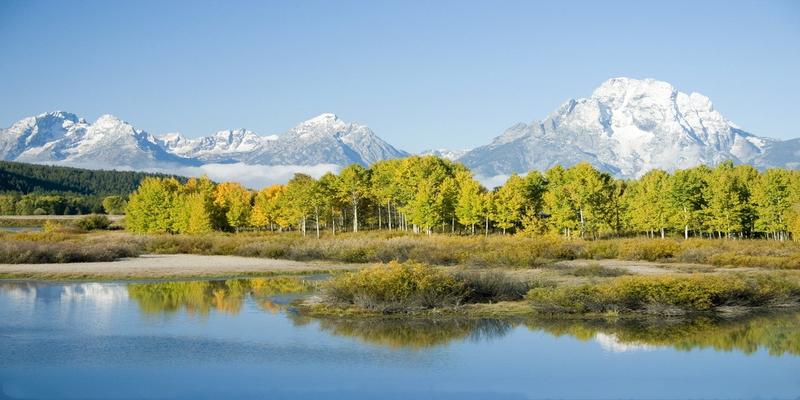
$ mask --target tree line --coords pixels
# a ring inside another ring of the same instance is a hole
[[[136,192],[131,195],[127,207],[127,228],[135,232],[201,233],[214,231],[269,230],[279,231],[296,230],[305,235],[369,229],[410,231],[429,235],[435,232],[458,234],[516,233],[529,235],[558,234],[568,237],[595,238],[642,234],[653,236],[681,235],[687,237],[762,238],[781,240],[800,237],[800,172],[782,169],[772,169],[761,172],[749,166],[724,162],[714,167],[700,166],[671,173],[654,169],[638,179],[626,180],[616,179],[586,163],[510,176],[502,186],[489,190],[480,184],[466,166],[433,156],[415,156],[375,163],[369,169],[355,164],[344,168],[338,174],[328,173],[317,179],[298,173],[289,182],[254,191],[232,182],[217,184],[206,178],[191,179],[183,183],[174,178],[152,177],[144,179]]]
[[[98,196],[104,197],[110,195],[127,196],[139,186],[142,180],[148,177],[173,177],[185,183],[186,178],[162,174],[128,171],[100,170],[93,170],[59,166],[42,165],[5,161],[0,161],[0,192],[22,194],[37,193],[83,195]]]
[[[8,194],[0,194],[0,215],[80,215],[93,213],[98,214],[104,213],[109,214],[123,214],[126,202],[125,197],[113,195],[104,197],[93,195],[38,193],[21,194],[12,192]]]

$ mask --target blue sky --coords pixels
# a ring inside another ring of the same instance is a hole
[[[175,1],[5,1],[0,1],[0,126],[46,111],[67,110],[91,120],[110,112],[153,134],[178,131],[194,138],[221,129],[244,127],[264,135],[280,133],[303,120],[324,112],[336,112],[343,120],[363,122],[395,146],[411,151],[437,147],[466,148],[484,144],[514,123],[541,119],[568,98],[588,96],[605,79],[620,76],[666,80],[685,92],[697,91],[710,97],[722,114],[754,134],[783,138],[800,137],[797,108],[800,103],[800,1],[666,1],[661,3],[626,1],[569,2],[497,1],[239,1],[235,2]]]

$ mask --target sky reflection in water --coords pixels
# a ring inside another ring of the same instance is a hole
[[[3,393],[10,398],[125,398],[148,397],[187,398],[412,398],[683,398],[690,397],[741,398],[765,397],[796,398],[800,389],[800,313],[752,317],[735,321],[700,318],[689,321],[616,321],[533,320],[521,321],[475,320],[364,320],[314,319],[298,316],[286,307],[306,285],[292,277],[218,281],[189,281],[139,284],[105,283],[62,284],[0,283],[0,377]]]

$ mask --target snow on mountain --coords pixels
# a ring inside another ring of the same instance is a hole
[[[189,139],[179,133],[172,133],[163,135],[157,138],[160,145],[168,152],[182,157],[193,158],[207,162],[222,162],[232,160],[252,152],[259,150],[270,142],[277,139],[277,136],[270,136],[262,137],[251,131],[242,129],[219,131],[210,136],[194,139]]]
[[[234,163],[276,166],[342,166],[354,163],[368,165],[381,160],[406,156],[405,152],[394,148],[363,125],[344,122],[333,114],[324,114],[303,122],[282,135],[262,136],[244,129],[219,131],[209,136],[191,140],[178,132],[155,137],[114,116],[104,115],[91,124],[73,114],[62,112],[52,112],[24,119],[0,131],[0,159],[27,162],[71,165],[92,168],[141,169],[169,171],[177,166],[198,166],[202,164],[230,164]]]
[[[712,165],[728,159],[762,168],[773,167],[800,168],[800,139],[783,141],[755,136],[739,128],[716,111],[708,98],[700,94],[679,92],[668,83],[649,79],[614,78],[605,82],[587,98],[569,100],[542,121],[515,124],[487,145],[468,151],[440,149],[423,151],[422,155],[435,155],[464,163],[488,184],[499,184],[508,174],[547,169],[558,164],[567,166],[586,161],[619,177],[637,177],[654,168],[671,170],[703,164]],[[244,129],[218,131],[210,136],[193,139],[176,132],[155,137],[114,116],[105,115],[90,123],[74,114],[58,111],[23,119],[0,131],[0,159],[39,163],[62,164],[93,168],[133,169],[193,174],[207,173],[221,177],[248,175],[253,183],[271,173],[288,177],[294,172],[310,171],[319,174],[353,163],[368,165],[381,160],[408,156],[406,152],[396,149],[364,125],[342,121],[334,114],[326,113],[305,121],[278,136],[262,136]]]
[[[621,177],[637,177],[654,168],[673,170],[703,164],[713,165],[728,159],[741,163],[758,163],[771,148],[780,147],[777,140],[754,136],[740,129],[717,112],[708,98],[698,93],[687,94],[678,91],[668,83],[650,79],[615,78],[605,82],[587,98],[569,100],[542,121],[514,125],[487,145],[477,148],[458,159],[484,177],[533,170],[544,170],[557,164],[570,165],[586,160],[599,168]],[[782,159],[786,156],[781,154],[774,156]]]
[[[70,113],[57,111],[23,119],[6,129],[0,130],[0,157],[5,160],[11,160],[23,162],[72,165],[93,168],[114,168],[139,169],[173,165],[192,165],[196,163],[166,152],[158,145],[154,137],[111,115],[103,115],[91,124]]]
[[[465,149],[458,150],[442,149],[427,149],[419,153],[419,155],[424,156],[434,156],[454,161],[458,159],[470,151],[471,150]]]
[[[777,168],[800,169],[800,138],[783,141],[772,142],[767,145],[764,153],[754,159],[754,164],[761,168]]]
[[[327,164],[346,165],[357,163],[366,166],[378,161],[407,156],[407,153],[395,148],[376,135],[366,126],[355,123],[347,123],[338,118],[335,114],[325,113],[301,123],[257,150],[242,156],[239,160],[249,164],[282,165],[308,165]]]

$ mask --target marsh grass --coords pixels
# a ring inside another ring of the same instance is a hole
[[[523,299],[526,294],[536,284],[513,277],[508,274],[497,271],[489,271],[485,272],[475,271],[462,271],[454,274],[455,279],[463,283],[468,290],[467,294],[464,301],[470,303],[490,303],[504,301],[514,301]]]
[[[12,264],[35,263],[58,263],[81,262],[112,261],[127,257],[137,257],[140,253],[140,248],[134,244],[120,243],[84,243],[78,246],[65,241],[57,242],[17,241],[0,241],[0,263]]]
[[[394,232],[345,233],[334,236],[326,235],[319,239],[311,235],[304,237],[295,232],[285,233],[250,232],[246,233],[218,233],[206,235],[133,235],[120,232],[110,232],[83,234],[65,228],[36,233],[0,233],[0,238],[7,242],[25,241],[48,242],[70,241],[77,247],[89,245],[100,234],[109,242],[135,242],[143,253],[223,255],[287,259],[302,261],[317,260],[352,263],[418,262],[434,265],[460,265],[478,268],[543,268],[558,260],[589,259],[616,259],[673,263],[705,264],[726,268],[800,269],[800,243],[761,240],[661,239],[610,239],[593,241],[567,240],[560,237],[544,236],[537,237],[507,236],[474,237],[441,235],[430,237]],[[598,271],[585,271],[590,275]]]
[[[389,264],[376,266],[351,273],[343,274],[333,278],[323,286],[324,299],[333,305],[354,306],[362,309],[387,313],[407,312],[435,308],[456,306],[462,303],[469,293],[464,283],[448,274],[428,265],[417,263],[404,263],[390,262]]]
[[[756,274],[747,275],[739,274],[704,274],[696,275],[624,276],[600,283],[550,288],[535,288],[530,290],[526,297],[537,310],[550,313],[598,313],[641,312],[657,314],[677,314],[710,311],[716,308],[726,306],[756,307],[794,303],[800,300],[800,284],[796,276]]]
[[[633,275],[629,271],[623,268],[605,267],[595,263],[595,264],[574,267],[566,271],[567,274],[578,277],[616,277],[626,275]]]

